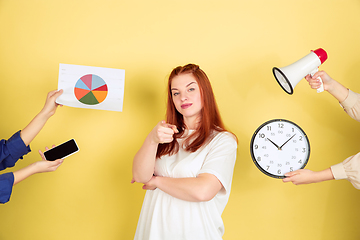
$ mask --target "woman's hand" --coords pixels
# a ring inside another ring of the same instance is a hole
[[[153,129],[150,134],[151,135],[151,139],[153,142],[158,144],[163,143],[169,143],[173,141],[173,135],[176,133],[178,133],[177,127],[174,125],[166,123],[163,119],[163,121],[160,121]]]
[[[312,89],[318,89],[321,85],[321,83],[319,79],[316,78],[320,77],[322,79],[324,88],[327,91],[337,99],[340,103],[344,101],[347,97],[349,93],[349,92],[348,88],[347,88],[335,80],[330,77],[325,71],[317,71],[313,76],[307,75],[305,78],[309,83]]]
[[[61,90],[55,90],[48,93],[47,96],[45,104],[42,110],[40,111],[43,113],[48,117],[50,117],[55,114],[56,108],[60,105],[55,102],[58,97],[59,97],[63,92],[62,88]],[[60,106],[62,106],[61,104]]]
[[[282,179],[284,183],[289,182],[291,182],[296,185],[305,184],[314,183],[316,178],[316,172],[306,169],[302,169],[298,170],[291,172],[285,174],[286,178]]]
[[[151,181],[149,181],[143,185],[142,189],[147,190],[154,190],[158,187],[155,186],[155,176],[154,176],[149,180]],[[135,183],[136,182],[134,178],[132,178],[131,183]]]
[[[32,121],[20,132],[20,135],[26,146],[28,146],[31,142],[41,130],[44,126],[49,118],[55,113],[56,109],[59,104],[55,103],[56,98],[62,94],[63,90],[55,90],[48,93],[46,101],[44,106],[40,113],[36,115]]]
[[[296,185],[307,184],[320,182],[334,179],[334,177],[330,168],[317,172],[306,169],[301,169],[291,172],[285,174],[286,178],[282,179],[284,183],[289,182],[291,182]]]
[[[42,158],[42,160],[37,162],[35,162],[17,171],[13,172],[14,176],[14,181],[13,185],[14,185],[22,181],[32,175],[37,173],[50,172],[54,171],[63,163],[63,159],[59,159],[54,161],[47,161],[45,158],[44,154],[39,149],[39,153]],[[48,150],[48,148],[45,149]]]
[[[157,188],[156,185],[156,176],[154,176],[149,180],[151,181],[149,181],[143,185],[142,189],[147,190],[155,190]]]
[[[334,81],[325,71],[318,71],[312,76],[309,74],[305,77],[312,89],[316,89],[320,88],[321,84],[320,80],[318,79],[319,77],[322,79],[324,87],[324,90],[327,90],[328,92],[331,82]]]
[[[46,160],[46,159],[43,152],[40,150],[39,149],[39,153],[42,159],[42,161],[40,161],[33,163],[35,166],[37,170],[37,173],[47,172],[51,172],[56,170],[63,162],[63,159],[58,159],[54,161],[50,161]],[[49,150],[48,146],[44,149]],[[51,146],[54,147],[55,147],[55,145]]]

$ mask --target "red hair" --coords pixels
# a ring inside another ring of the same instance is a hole
[[[198,126],[194,133],[187,137],[183,143],[186,151],[194,152],[208,142],[213,136],[213,132],[219,132],[226,131],[219,112],[210,82],[204,71],[200,69],[198,65],[192,64],[186,64],[188,65],[175,67],[170,74],[168,81],[168,90],[166,120],[166,122],[177,126],[180,133],[174,134],[174,140],[170,143],[159,144],[156,157],[160,157],[167,154],[171,155],[177,153],[179,149],[179,144],[175,139],[182,136],[186,128],[183,120],[183,116],[177,111],[173,102],[171,88],[172,79],[176,76],[183,74],[187,74],[191,73],[195,78],[200,89],[202,100],[201,118]]]

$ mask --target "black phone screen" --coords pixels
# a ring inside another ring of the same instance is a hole
[[[65,157],[70,155],[73,153],[77,152],[79,149],[74,139],[72,139],[59,145],[51,149],[44,152],[44,157],[45,155],[46,160],[53,161],[57,159],[65,158]]]

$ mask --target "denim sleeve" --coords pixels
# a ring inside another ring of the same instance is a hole
[[[10,173],[7,173],[0,175],[0,203],[3,204],[9,201],[10,199],[11,194],[14,181],[14,176],[12,172],[8,172]]]
[[[24,155],[31,151],[30,147],[25,145],[23,141],[20,136],[20,131],[17,131],[11,138],[7,140],[4,140],[4,139],[0,141],[0,171],[9,167],[13,167],[18,160],[18,159],[22,159],[23,155]]]

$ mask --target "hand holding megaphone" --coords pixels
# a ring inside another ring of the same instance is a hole
[[[323,86],[329,84],[330,81],[333,80],[325,71],[320,71],[316,72],[312,75],[310,74],[305,77],[312,89],[317,89],[319,93],[319,89],[321,89],[323,91],[324,91],[326,86]],[[328,90],[327,88],[326,90]]]
[[[323,81],[322,81],[321,77],[317,77],[317,78],[320,82],[320,86],[321,87],[317,88],[317,93],[320,93],[324,91]],[[313,70],[313,71],[309,74],[313,77],[316,72],[318,72],[318,68],[317,68]]]
[[[293,94],[294,87],[299,83],[299,81],[303,78],[309,74],[313,75],[318,71],[318,67],[327,59],[327,55],[326,51],[321,48],[312,51],[307,55],[294,63],[285,67],[281,68],[273,67],[273,73],[276,79],[279,84],[283,89],[283,90],[289,94]],[[324,91],[323,85],[317,92],[321,92]],[[321,77],[320,80],[322,82]]]

